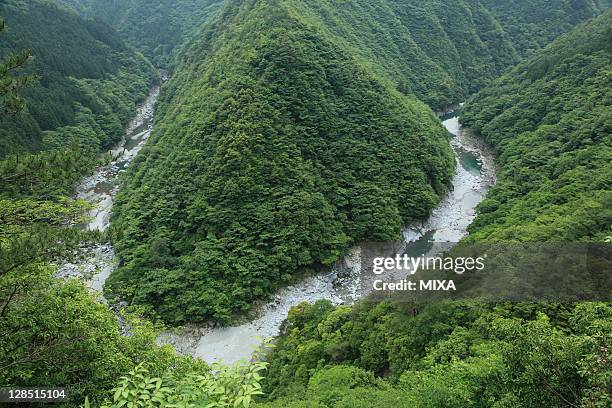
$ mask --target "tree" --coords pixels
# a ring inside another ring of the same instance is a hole
[[[17,53],[10,54],[3,59],[0,63],[0,109],[5,113],[14,114],[20,112],[25,106],[25,101],[18,91],[23,87],[33,83],[35,80],[35,76],[15,76],[14,73],[25,66],[28,61],[33,57],[29,50],[23,50]],[[4,20],[0,19],[0,33],[6,29]]]
[[[101,408],[140,407],[146,408],[165,407],[173,407],[194,408],[198,407],[221,408],[227,407],[242,408],[248,408],[255,396],[262,394],[260,383],[261,377],[260,372],[266,369],[267,363],[256,362],[254,363],[239,363],[233,366],[213,365],[212,371],[205,373],[194,372],[185,374],[171,369],[160,377],[153,376],[145,364],[139,364],[126,376],[122,377],[118,385],[113,391],[112,402],[103,403]],[[89,398],[86,398],[85,407],[90,408]]]

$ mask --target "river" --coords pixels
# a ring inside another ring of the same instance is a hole
[[[76,198],[83,199],[91,203],[93,207],[89,215],[90,221],[82,228],[94,231],[105,231],[109,226],[113,202],[119,188],[118,177],[129,165],[140,151],[150,136],[153,128],[154,107],[160,92],[160,87],[153,87],[146,99],[138,108],[136,114],[126,128],[126,132],[123,138],[109,153],[113,159],[109,163],[97,168],[92,175],[85,177],[76,189]],[[57,277],[65,278],[74,277],[83,279],[87,286],[94,291],[99,293],[102,301],[107,302],[102,296],[103,284],[116,267],[116,263],[114,250],[110,242],[81,248],[78,260],[74,262],[67,262],[60,266],[56,274]]]
[[[231,363],[241,360],[248,360],[262,340],[276,336],[290,309],[303,302],[313,302],[325,298],[336,304],[350,304],[361,297],[360,271],[362,247],[355,247],[332,270],[319,276],[307,278],[299,284],[279,290],[272,300],[260,306],[255,319],[232,327],[189,326],[163,335],[160,340],[173,345],[180,352],[201,358],[208,362],[220,362]],[[443,124],[452,135],[451,144],[456,156],[456,172],[450,190],[425,222],[414,224],[404,229],[404,251],[421,254],[430,248],[434,242],[456,242],[467,235],[467,228],[475,219],[475,208],[485,197],[489,188],[495,183],[496,175],[492,151],[467,129],[462,129],[457,116],[444,120]]]
[[[276,336],[290,309],[303,302],[313,302],[325,298],[336,304],[351,304],[362,296],[359,279],[362,247],[355,247],[332,269],[317,276],[308,277],[298,284],[281,289],[269,301],[258,306],[255,318],[231,327],[219,327],[215,325],[193,325],[163,333],[158,342],[172,344],[179,352],[201,358],[208,362],[232,363],[241,360],[248,360],[263,340]],[[403,233],[405,250],[420,253],[436,242],[456,242],[467,235],[467,228],[475,217],[475,208],[484,198],[488,190],[495,182],[495,170],[492,152],[467,129],[461,128],[458,118],[451,115],[442,123],[452,135],[451,144],[456,156],[456,173],[452,182],[452,187],[426,221],[408,226]],[[107,165],[99,167],[94,174],[84,179],[77,189],[77,197],[87,200],[94,205],[89,224],[83,227],[93,230],[105,230],[109,225],[113,201],[119,187],[118,178],[142,148],[151,134],[153,123],[154,106],[159,94],[159,88],[154,88],[127,129],[125,138],[112,152],[117,158]],[[81,261],[63,264],[56,275],[62,277],[78,277],[84,280],[90,289],[100,293],[101,300],[105,301],[101,294],[105,281],[117,266],[112,245],[107,243],[81,249]]]

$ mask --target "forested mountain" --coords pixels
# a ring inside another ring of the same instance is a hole
[[[39,77],[38,83],[25,89],[26,110],[16,115],[0,117],[0,158],[12,153],[30,152],[42,149],[64,147],[73,144],[91,145],[97,149],[107,148],[122,136],[124,125],[131,115],[138,101],[143,99],[152,83],[156,80],[156,74],[151,65],[141,56],[128,47],[112,29],[98,22],[83,19],[46,1],[7,0],[0,3],[0,14],[5,20],[8,29],[2,36],[0,43],[0,56],[24,49],[30,49],[33,59],[23,72]]]
[[[540,2],[527,1],[407,0],[360,1],[298,0],[289,2],[304,19],[338,41],[378,73],[389,78],[403,93],[412,93],[434,108],[442,108],[462,100],[492,80],[530,51],[543,47],[559,34],[567,31],[580,22],[599,14],[609,6],[609,0],[559,0]],[[173,67],[173,58],[184,43],[197,36],[201,26],[221,9],[222,0],[182,0],[179,7],[174,0],[143,1],[73,0],[54,0],[77,10],[85,16],[98,18],[117,29],[131,45],[140,50],[158,66],[168,68]]]
[[[551,45],[524,62],[490,86],[471,98],[461,119],[494,146],[499,154],[498,164],[501,168],[497,185],[490,191],[488,197],[479,207],[480,214],[471,227],[471,240],[557,240],[561,241],[590,240],[603,241],[612,224],[612,165],[612,79],[609,74],[612,63],[612,11],[561,37]]]
[[[561,34],[569,31],[579,23],[598,15],[610,7],[612,3],[608,0],[532,0],[528,1],[520,0],[479,0],[486,7],[497,20],[506,32],[520,55],[524,56],[544,47]]]
[[[294,10],[309,24],[354,55],[377,74],[387,79],[404,94],[413,94],[436,110],[460,101],[495,77],[518,60],[515,50],[500,26],[480,3],[462,0],[440,1],[436,0],[402,1],[389,0],[344,2],[309,0],[298,0],[289,2]]]
[[[461,117],[493,146],[498,156],[499,182],[480,207],[468,241],[610,241],[612,98],[611,90],[612,12],[580,26],[542,50],[552,39],[611,6],[607,0],[58,0],[2,0],[0,10],[8,29],[0,31],[0,381],[6,387],[68,387],[71,398],[64,406],[104,406],[194,406],[358,408],[441,407],[609,407],[612,403],[612,308],[610,303],[492,303],[474,300],[428,304],[359,301],[355,306],[333,306],[328,300],[293,308],[265,361],[228,367],[212,366],[159,344],[157,318],[173,324],[213,319],[226,323],[280,286],[332,264],[352,245],[366,239],[395,240],[402,226],[427,216],[445,192],[456,164],[445,131],[432,111],[469,98]],[[72,198],[76,182],[100,163],[99,154],[122,135],[124,124],[158,76],[148,60],[174,71],[158,102],[154,134],[124,176],[109,234],[74,228],[86,221],[93,204]],[[87,256],[83,251],[111,237],[118,255],[119,267],[106,284],[111,309],[77,279],[57,279],[57,265]],[[525,61],[495,80],[523,57]]]
[[[157,78],[156,72],[144,57],[127,47],[114,31],[101,23],[88,21],[49,2],[7,0],[0,3],[0,15],[5,19],[7,29],[0,32],[0,194],[0,384],[14,387],[70,387],[72,406],[80,406],[87,395],[96,401],[106,397],[118,378],[144,360],[159,368],[160,375],[167,367],[207,368],[202,362],[179,356],[170,349],[157,347],[150,323],[133,320],[131,337],[122,336],[115,314],[86,289],[81,281],[55,278],[57,263],[100,238],[97,234],[87,234],[72,227],[85,221],[90,205],[82,200],[72,199],[76,183],[96,165],[101,151],[122,136],[124,126]],[[35,76],[36,80],[24,81]]]
[[[612,309],[605,303],[562,304],[495,304],[467,301],[426,305],[362,302],[353,307],[333,307],[326,301],[294,308],[269,360],[271,364],[263,389],[272,396],[265,407],[432,407],[482,406],[493,407],[610,406],[610,344]],[[481,206],[469,240],[575,241],[585,240],[602,242],[611,225],[612,85],[610,74],[612,51],[612,11],[606,14],[575,29],[512,70],[469,101],[461,117],[494,145],[499,154],[500,179]]]
[[[173,58],[177,50],[198,32],[201,25],[220,8],[223,0],[146,0],[55,0],[56,2],[72,8],[85,17],[96,18],[108,24],[117,30],[127,42],[148,57],[154,65],[160,68],[170,68]]]
[[[207,26],[181,54],[175,77],[170,81],[159,105],[158,125],[152,142],[128,176],[115,211],[114,223],[118,232],[117,247],[122,266],[108,283],[115,294],[151,308],[171,323],[213,317],[227,321],[230,313],[248,309],[254,299],[295,278],[298,272],[330,264],[352,243],[365,239],[390,239],[398,234],[401,226],[427,215],[448,181],[453,163],[448,149],[444,148],[443,133],[427,109],[411,98],[413,94],[436,109],[461,100],[469,93],[480,88],[518,59],[517,51],[491,11],[478,2],[398,1],[337,2],[298,0],[290,1],[226,1],[215,22]],[[586,2],[573,19],[580,20],[600,9]],[[568,6],[564,3],[552,3],[550,11]],[[532,37],[553,35],[546,28]],[[531,10],[525,6],[513,13],[518,16]]]
[[[118,252],[123,266],[108,281],[114,291],[158,312],[169,323],[213,317],[227,321],[230,312],[247,310],[256,298],[271,292],[281,282],[289,282],[303,271],[335,262],[349,244],[366,238],[389,239],[397,237],[403,224],[426,216],[445,189],[453,170],[453,159],[444,131],[427,106],[394,90],[320,31],[308,25],[289,3],[275,1],[227,2],[221,16],[192,46],[166,89],[165,98],[159,103],[157,128],[150,144],[142,152],[118,198],[114,215]]]
[[[349,1],[296,0],[289,2],[305,20],[349,50],[378,74],[387,78],[402,92],[415,95],[434,109],[440,109],[459,102],[487,84],[529,52],[543,47],[558,35],[568,31],[580,22],[599,14],[610,6],[608,1],[588,0],[518,1],[417,0]]]

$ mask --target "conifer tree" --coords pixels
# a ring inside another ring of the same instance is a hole
[[[14,73],[25,66],[32,57],[30,50],[23,50],[5,57],[0,63],[0,110],[4,113],[14,114],[20,112],[25,106],[25,101],[19,93],[21,88],[35,82],[35,76],[15,76]],[[0,34],[6,29],[4,21],[0,17]]]

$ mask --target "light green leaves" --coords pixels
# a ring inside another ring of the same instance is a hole
[[[151,377],[148,369],[145,364],[140,364],[122,378],[114,392],[112,401],[103,405],[102,408],[163,408],[226,408],[230,407],[239,408],[249,408],[255,396],[263,395],[260,382],[263,377],[259,374],[267,368],[267,363],[262,362],[246,363],[241,362],[231,366],[214,364],[209,372],[202,374],[194,372],[182,374],[170,369],[162,378]]]

